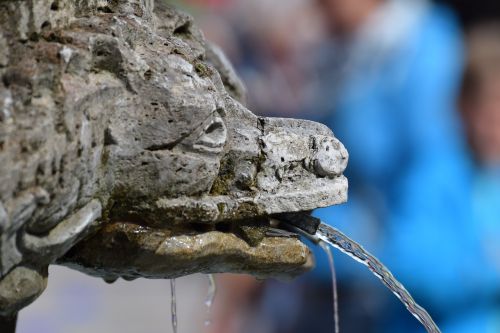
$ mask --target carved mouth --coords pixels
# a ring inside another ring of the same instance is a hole
[[[92,275],[99,276],[111,281],[121,277],[128,280],[141,277],[154,278],[172,278],[200,272],[207,273],[229,272],[250,274],[262,278],[272,277],[286,279],[299,275],[313,267],[313,260],[310,250],[300,241],[296,235],[281,229],[277,229],[273,219],[268,216],[263,216],[256,219],[220,222],[210,225],[199,223],[191,223],[168,228],[154,228],[128,222],[115,222],[106,225],[97,233],[76,245],[58,262]]]
[[[152,177],[147,187],[157,189],[160,195],[119,190],[106,210],[108,219],[97,232],[75,245],[58,263],[110,280],[119,278],[134,279],[139,277],[154,278],[172,278],[194,273],[213,273],[222,272],[245,273],[260,277],[290,278],[309,270],[314,265],[310,250],[294,235],[273,227],[270,221],[275,214],[298,213],[345,202],[347,198],[347,179],[342,175],[347,163],[347,151],[325,126],[305,121],[280,119],[258,118],[242,108],[240,114],[225,115],[226,126],[218,114],[206,120],[201,136],[188,136],[182,143],[204,154],[198,156],[188,152],[179,152],[194,165],[207,165],[204,173],[206,181],[201,183],[186,169],[177,169],[169,164],[169,152],[162,152],[158,168],[170,170],[161,187],[156,183],[160,178]],[[136,179],[125,172],[120,174],[122,183],[135,183]],[[214,158],[220,155],[220,163]],[[192,188],[185,184],[197,185]],[[231,112],[238,111],[237,106]]]
[[[308,211],[321,207],[325,207],[345,202],[347,198],[347,180],[343,175],[333,178],[320,178],[304,179],[281,184],[280,191],[276,193],[260,191],[252,196],[225,195],[213,196],[209,195],[196,198],[183,197],[174,199],[160,198],[150,205],[138,206],[134,207],[135,211],[131,213],[143,219],[147,217],[149,225],[156,227],[163,227],[173,224],[179,224],[191,221],[209,224],[235,220],[254,219],[259,216],[268,216],[279,213]]]
[[[255,174],[255,188],[241,189],[230,187],[238,181],[236,176],[227,183],[227,193],[210,193],[195,197],[187,196],[175,198],[162,197],[151,200],[142,197],[133,202],[126,198],[109,212],[113,218],[94,234],[73,247],[59,262],[92,275],[100,276],[108,280],[114,280],[119,277],[130,279],[141,277],[154,278],[171,278],[199,272],[206,273],[229,272],[250,274],[263,278],[271,277],[288,278],[298,275],[312,268],[313,260],[310,250],[297,237],[280,229],[274,229],[270,218],[281,213],[298,213],[347,201],[347,180],[341,173],[345,165],[338,171],[321,168],[328,176],[323,176],[309,170],[316,167],[314,163],[307,163],[307,158],[315,155],[309,153],[309,141],[299,136],[296,141],[302,140],[305,154],[289,153],[298,160],[283,158],[283,150],[275,148],[285,145],[274,137],[268,139],[264,158]],[[325,136],[314,136],[322,140],[332,140]],[[222,129],[216,126],[211,133]]]

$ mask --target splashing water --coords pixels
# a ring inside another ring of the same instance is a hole
[[[339,322],[338,299],[337,287],[336,274],[333,255],[328,244],[324,240],[319,242],[320,247],[324,250],[328,257],[329,264],[332,277],[332,285],[333,301],[334,317],[334,321],[335,333],[340,333]]]
[[[210,315],[211,309],[212,308],[216,293],[217,289],[215,278],[213,274],[208,274],[208,280],[209,284],[207,296],[205,302],[207,318],[204,322],[205,326],[209,326],[211,323]]]
[[[439,329],[425,309],[419,306],[405,288],[394,277],[384,265],[376,258],[365,250],[358,244],[346,236],[338,230],[323,223],[321,223],[316,234],[316,237],[345,253],[357,261],[367,266],[373,274],[377,276],[400,300],[406,307],[411,314],[419,320],[429,333],[440,333]]]
[[[175,279],[170,279],[171,293],[171,319],[173,331],[175,333],[177,333],[177,311],[176,296],[176,292]]]

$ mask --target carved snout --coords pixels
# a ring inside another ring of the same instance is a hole
[[[277,173],[277,180],[281,183],[283,179],[296,180],[306,177],[334,178],[341,176],[347,166],[348,160],[348,154],[341,142],[334,137],[332,132],[325,125],[304,120],[272,119],[266,118],[265,134],[261,139],[262,150],[265,156],[264,167],[264,177],[261,177],[261,184],[266,188],[272,181],[274,186],[278,185],[269,171]]]

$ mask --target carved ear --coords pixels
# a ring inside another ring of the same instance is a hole
[[[211,153],[220,153],[223,149],[227,139],[227,130],[223,120],[221,117],[216,116],[210,123],[206,126],[201,134],[194,143],[193,146],[193,149]]]
[[[247,99],[247,93],[246,88],[234,69],[234,68],[221,49],[216,45],[212,43],[208,42],[205,44],[206,54],[206,59],[218,72],[221,78],[225,88],[229,95],[243,105],[246,105]]]

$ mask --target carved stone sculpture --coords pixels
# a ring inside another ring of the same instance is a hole
[[[46,285],[48,264],[60,263],[112,281],[118,278],[171,278],[197,272],[241,272],[263,277],[296,275],[311,267],[311,253],[298,239],[269,232],[271,215],[284,212],[301,212],[346,201],[347,182],[342,173],[347,165],[347,152],[326,126],[309,121],[257,117],[244,107],[244,88],[221,52],[206,42],[189,17],[174,10],[163,2],[150,0],[0,0],[0,316],[12,315],[38,297]]]

